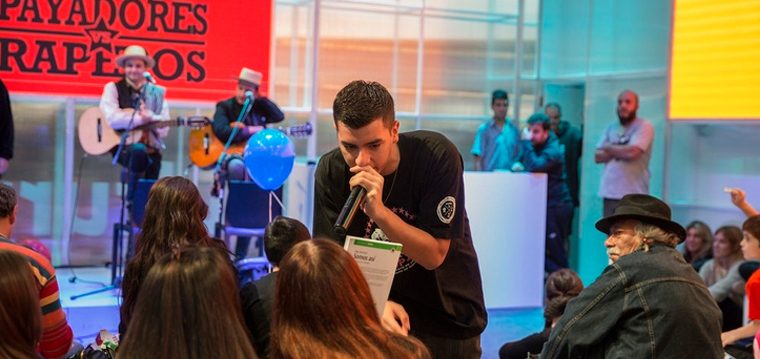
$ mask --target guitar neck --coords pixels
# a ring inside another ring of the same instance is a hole
[[[163,120],[155,121],[135,127],[132,131],[139,131],[155,129],[160,128],[170,127],[187,126],[202,126],[211,122],[208,118],[200,116],[195,116],[186,118],[184,117],[179,117],[174,120]]]

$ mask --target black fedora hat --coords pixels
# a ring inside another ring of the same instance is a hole
[[[609,235],[611,225],[618,221],[626,219],[634,219],[639,220],[645,223],[654,225],[668,232],[674,233],[680,238],[679,243],[685,239],[686,235],[685,229],[679,224],[671,220],[671,212],[670,208],[666,203],[655,197],[644,194],[628,194],[621,199],[613,214],[597,221],[595,227],[600,231]]]

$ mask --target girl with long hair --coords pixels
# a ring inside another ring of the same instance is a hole
[[[0,339],[0,357],[5,358],[34,359],[38,358],[35,349],[41,334],[41,315],[39,299],[39,294],[28,259],[19,254],[6,250],[0,250],[0,326],[2,339]]]
[[[742,230],[735,226],[722,226],[715,231],[713,249],[714,258],[707,261],[700,269],[699,273],[716,301],[723,314],[723,331],[734,329],[740,327],[742,323],[742,303],[745,292],[744,288],[745,282],[739,273],[739,267],[743,262],[743,256],[741,250]]]
[[[696,220],[698,221],[692,221],[686,228],[687,233],[682,252],[684,259],[694,267],[696,271],[699,271],[704,263],[712,257],[712,250],[713,236],[710,228],[706,223]]]
[[[430,358],[429,352],[419,340],[389,332],[383,328],[373,303],[368,284],[354,259],[336,243],[321,238],[297,243],[285,256],[281,262],[276,285],[270,351],[270,359],[331,358]]]
[[[228,253],[217,248],[187,247],[166,255],[153,265],[142,284],[127,333],[118,350],[118,359],[160,358],[165,359],[195,359],[218,358],[243,359],[256,358],[256,354],[249,340],[242,315],[235,270],[229,260]]]
[[[210,237],[203,221],[206,217],[208,209],[197,188],[189,179],[178,176],[160,178],[152,187],[148,195],[141,232],[137,236],[136,254],[129,262],[126,268],[122,284],[123,303],[120,310],[121,320],[119,331],[123,334],[128,327],[142,282],[150,269],[160,258],[174,249],[192,245],[214,247],[226,250],[226,246],[223,241]]]

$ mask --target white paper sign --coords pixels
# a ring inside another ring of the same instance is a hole
[[[375,306],[378,312],[378,315],[382,317],[383,310],[388,297],[395,273],[398,261],[402,248],[402,244],[368,239],[352,236],[347,236],[344,247],[357,262],[364,275],[368,283]]]

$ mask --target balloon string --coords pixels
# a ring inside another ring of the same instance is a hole
[[[275,199],[282,209],[282,213],[286,213],[286,209],[283,203],[280,198],[276,195],[275,191],[270,191],[269,202],[269,221],[270,223],[273,219],[273,213],[272,209],[273,205],[272,200]]]

